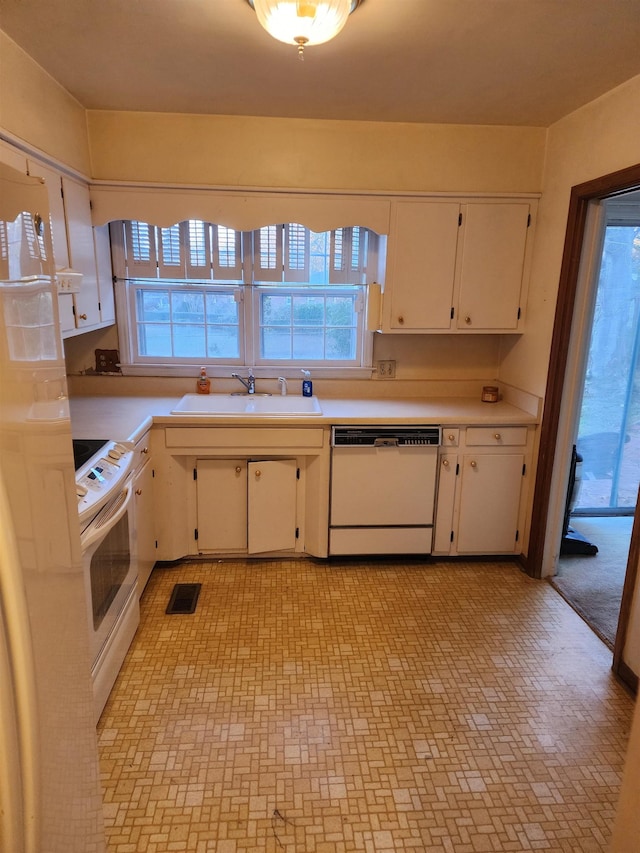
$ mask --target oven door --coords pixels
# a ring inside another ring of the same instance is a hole
[[[83,532],[81,538],[87,599],[96,719],[101,714],[139,623],[139,606],[137,592],[137,573],[131,550],[130,526],[132,503],[132,482],[131,477],[120,492],[104,506]]]

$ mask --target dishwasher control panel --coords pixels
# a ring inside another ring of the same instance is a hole
[[[420,425],[403,427],[397,426],[358,426],[332,427],[332,447],[349,446],[374,447],[397,446],[439,446],[441,442],[441,430],[440,426]]]

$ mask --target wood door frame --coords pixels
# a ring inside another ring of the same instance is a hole
[[[541,425],[528,554],[522,561],[528,574],[539,579],[542,575],[543,559],[551,494],[551,486],[569,350],[581,257],[588,209],[591,202],[611,197],[640,187],[640,163],[572,187],[571,191],[564,248],[561,267],[544,403],[544,411]],[[637,504],[633,535],[614,654],[614,670],[624,678],[624,665],[621,660],[631,607],[631,596],[635,587],[638,559],[640,555],[640,512]]]

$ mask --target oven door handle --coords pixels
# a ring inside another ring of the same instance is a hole
[[[112,502],[106,504],[81,535],[81,543],[84,554],[96,543],[105,538],[109,532],[120,520],[128,510],[132,492],[131,485],[129,482]]]

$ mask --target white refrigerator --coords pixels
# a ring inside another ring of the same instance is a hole
[[[59,326],[46,188],[42,183],[0,163],[0,852],[24,853],[102,853],[105,848],[87,620],[65,369]]]

